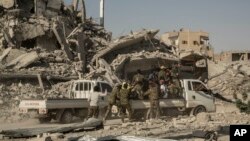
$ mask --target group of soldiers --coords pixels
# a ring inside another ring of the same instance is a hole
[[[163,66],[162,65],[159,71],[154,70],[148,77],[149,78],[145,78],[141,71],[142,70],[137,70],[137,75],[136,73],[133,77],[132,83],[131,85],[126,82],[121,83],[123,84],[118,84],[113,88],[112,92],[109,96],[108,103],[108,107],[104,117],[103,119],[104,123],[110,113],[112,108],[114,105],[118,107],[118,111],[120,111],[121,115],[121,119],[123,123],[124,121],[126,110],[128,113],[128,118],[130,122],[132,119],[132,109],[128,99],[132,99],[136,98],[140,99],[144,99],[148,98],[150,102],[149,117],[150,119],[155,118],[159,118],[160,114],[160,110],[159,99],[162,98],[170,98],[179,97],[181,92],[179,77],[179,73],[178,64],[176,64],[170,69]],[[145,91],[145,86],[147,86],[146,90]]]

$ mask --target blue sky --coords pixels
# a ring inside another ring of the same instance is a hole
[[[144,28],[160,29],[160,34],[166,32],[180,29],[181,28],[188,28],[191,30],[197,31],[202,30],[210,33],[210,42],[217,52],[228,50],[243,50],[250,49],[250,0],[179,0],[105,0],[105,25],[106,29],[113,32],[113,37],[128,34],[131,30],[135,31]],[[85,0],[87,11],[87,16],[90,17],[90,16],[99,21],[99,0]],[[66,0],[67,4],[70,0]]]

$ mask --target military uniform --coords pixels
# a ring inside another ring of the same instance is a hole
[[[134,87],[133,87],[132,91],[137,93],[139,98],[142,99],[143,92],[142,88],[143,86],[144,76],[142,74],[138,73],[139,74],[136,74],[133,78]]]
[[[179,70],[177,66],[174,66],[172,69],[171,73],[172,79],[172,80],[177,87],[181,87],[181,85],[179,79]]]
[[[161,69],[158,73],[158,79],[161,80],[161,79],[166,80],[166,74],[165,70]]]
[[[118,99],[119,91],[120,91],[120,87],[118,86],[117,86],[114,88],[113,89],[111,93],[108,98],[108,107],[103,120],[105,121],[106,120],[108,116],[111,111],[113,105],[116,105],[118,109],[119,112],[120,102]]]
[[[122,115],[122,120],[124,123],[124,118],[126,110],[128,111],[128,117],[130,121],[132,118],[132,111],[129,101],[130,89],[123,89],[125,88],[121,89],[119,95],[121,107],[123,112]]]
[[[172,98],[180,97],[180,93],[181,91],[179,87],[172,84],[169,86],[169,97]]]
[[[153,117],[158,118],[159,118],[160,114],[159,98],[160,89],[159,88],[157,84],[154,84],[154,86],[151,85],[148,91],[144,94],[146,96],[147,95],[149,96],[150,104],[150,118],[152,119]]]

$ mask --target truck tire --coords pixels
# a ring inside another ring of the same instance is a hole
[[[191,111],[194,116],[195,114],[195,116],[199,113],[206,112],[206,108],[203,106],[198,106],[196,107]]]
[[[49,123],[50,122],[52,118],[50,117],[47,117],[43,118],[39,118],[39,122],[42,123]]]
[[[71,123],[73,118],[72,112],[68,110],[67,110],[65,111],[64,111],[61,117],[60,122],[64,124]]]
[[[146,118],[147,114],[147,109],[140,109],[138,110],[134,110],[132,115],[134,116],[132,117],[133,119],[141,121],[141,120],[145,121],[147,117]]]

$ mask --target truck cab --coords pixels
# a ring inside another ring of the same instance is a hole
[[[212,92],[208,89],[204,83],[199,80],[193,79],[184,79],[183,81],[182,79],[183,94],[183,98],[185,98],[186,102],[186,108],[192,108],[192,114],[196,115],[197,114],[201,112],[213,112],[216,110],[215,103],[215,99]]]
[[[112,86],[108,83],[104,81],[94,80],[88,80],[82,79],[84,80],[78,80],[72,81],[69,90],[68,98],[55,98],[51,99],[49,98],[41,100],[34,99],[30,100],[21,100],[19,106],[19,112],[25,114],[31,112],[36,113],[36,118],[38,118],[41,123],[49,122],[53,119],[61,122],[62,123],[68,123],[72,122],[73,117],[76,116],[74,117],[86,118],[88,111],[89,105],[89,101],[87,100],[92,93],[94,92],[94,87],[99,85],[100,89],[100,104],[99,102],[100,113],[102,113],[106,111],[105,107],[106,108],[108,104],[107,100],[107,96],[112,90]]]
[[[93,91],[94,86],[99,86],[100,88],[100,92],[102,96],[106,96],[109,93],[111,93],[112,89],[111,85],[104,81],[88,80],[77,80],[72,82],[70,88],[69,97],[73,99],[85,99],[89,98],[90,94],[94,92]]]

